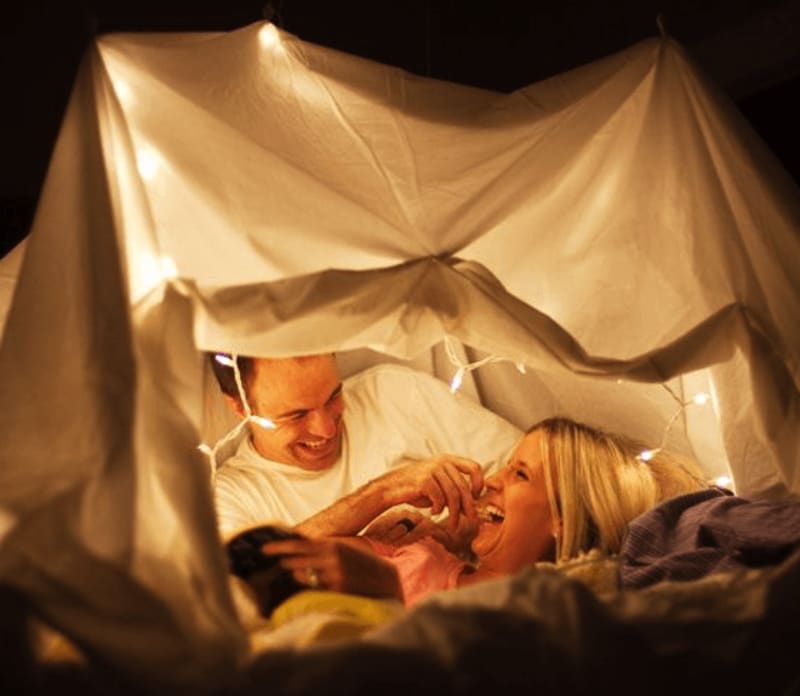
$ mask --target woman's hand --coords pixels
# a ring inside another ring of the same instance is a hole
[[[297,582],[315,589],[323,589],[372,597],[402,599],[402,590],[395,567],[390,563],[365,547],[366,542],[356,539],[327,538],[323,539],[295,539],[271,542],[261,548],[266,555],[280,556],[280,565],[291,572]]]

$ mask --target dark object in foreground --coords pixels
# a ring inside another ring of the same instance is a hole
[[[264,554],[261,549],[265,543],[281,540],[303,538],[299,534],[278,526],[267,525],[249,529],[238,534],[226,543],[226,547],[230,572],[248,583],[255,591],[259,606],[260,613],[268,618],[276,607],[291,596],[307,588],[295,580],[291,572],[279,566],[280,556]]]

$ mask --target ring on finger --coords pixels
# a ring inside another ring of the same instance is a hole
[[[320,582],[319,575],[315,568],[310,567],[306,569],[306,584],[310,587],[314,589],[319,588]]]
[[[397,525],[403,527],[407,533],[414,529],[415,525],[413,521],[406,517],[401,519],[397,523]]]

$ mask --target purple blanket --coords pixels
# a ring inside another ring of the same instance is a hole
[[[800,502],[788,501],[752,500],[738,497],[723,489],[713,488],[668,500],[633,521],[621,552],[621,586],[626,589],[646,587],[663,580],[694,580],[713,573],[748,568],[758,568],[779,564],[800,548]]]

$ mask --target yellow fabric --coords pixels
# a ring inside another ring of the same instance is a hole
[[[250,654],[254,656],[266,651],[290,647],[297,648],[311,645],[356,639],[368,631],[400,616],[404,610],[401,602],[374,599],[329,591],[308,590],[294,595],[276,608],[266,625],[252,624],[249,629]]]
[[[381,600],[330,591],[321,591],[307,590],[292,596],[275,609],[270,618],[273,627],[278,627],[299,616],[311,613],[323,613],[335,616],[341,620],[341,626],[364,627],[374,627],[398,617],[403,611],[402,603],[390,600]]]

